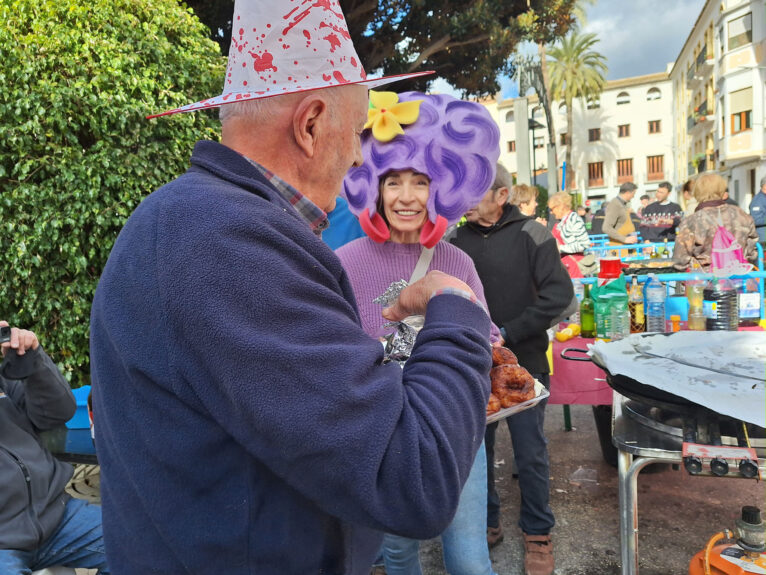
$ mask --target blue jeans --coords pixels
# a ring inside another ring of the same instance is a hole
[[[505,419],[510,432],[518,475],[521,498],[521,505],[519,525],[523,532],[530,535],[548,535],[555,522],[549,503],[549,462],[547,448],[547,441],[544,434],[544,411],[547,400],[543,400],[536,406]],[[487,527],[499,527],[500,505],[494,477],[494,450],[496,430],[499,422],[486,426],[485,443],[488,463],[487,482]],[[549,374],[531,374],[547,388],[549,388]]]
[[[109,571],[106,564],[101,521],[101,507],[75,498],[68,500],[64,515],[56,530],[42,545],[39,549],[32,551],[0,550],[0,572],[4,575],[30,575],[33,571],[56,566],[78,568],[99,569],[99,574],[108,575]]]
[[[441,535],[444,561],[447,572],[451,575],[495,575],[491,565],[486,537],[486,503],[487,497],[486,486],[487,462],[485,449],[480,448],[463,489],[456,514],[451,523]],[[419,559],[419,541],[386,533],[383,543],[383,551],[387,575],[422,575]]]

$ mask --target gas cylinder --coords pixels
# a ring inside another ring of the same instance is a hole
[[[752,506],[744,506],[741,512],[741,517],[735,520],[734,534],[729,529],[725,529],[711,538],[705,548],[693,557],[689,567],[689,575],[743,575],[761,573],[766,573],[766,526],[761,518],[760,509]]]

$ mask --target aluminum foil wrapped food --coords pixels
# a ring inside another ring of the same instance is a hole
[[[402,322],[389,322],[383,327],[392,327],[394,331],[387,338],[384,354],[384,362],[394,361],[403,366],[411,354],[417,336],[424,323],[424,316],[420,315],[406,317]],[[402,279],[391,284],[383,293],[372,301],[386,307],[394,304],[402,290],[409,285],[407,281]]]

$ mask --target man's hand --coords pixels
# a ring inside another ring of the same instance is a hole
[[[429,299],[435,291],[447,288],[453,288],[462,290],[470,294],[475,295],[472,289],[462,281],[454,277],[439,271],[430,271],[421,279],[402,290],[396,303],[390,307],[383,309],[382,316],[389,321],[400,321],[411,315],[424,315]]]
[[[638,239],[637,236],[627,236],[624,242],[626,244],[633,244],[637,243]]]
[[[19,329],[15,327],[11,329],[11,338],[9,342],[5,342],[0,345],[0,351],[4,357],[9,349],[14,349],[20,357],[29,349],[36,350],[39,346],[39,342],[37,336],[31,331]],[[10,325],[5,321],[0,321],[0,326],[6,326]]]

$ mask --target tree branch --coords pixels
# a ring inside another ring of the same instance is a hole
[[[409,65],[408,72],[414,71],[428,58],[434,54],[441,51],[485,41],[490,38],[488,34],[483,34],[470,39],[458,42],[450,42],[452,36],[448,34],[425,48],[418,56],[414,62]]]

